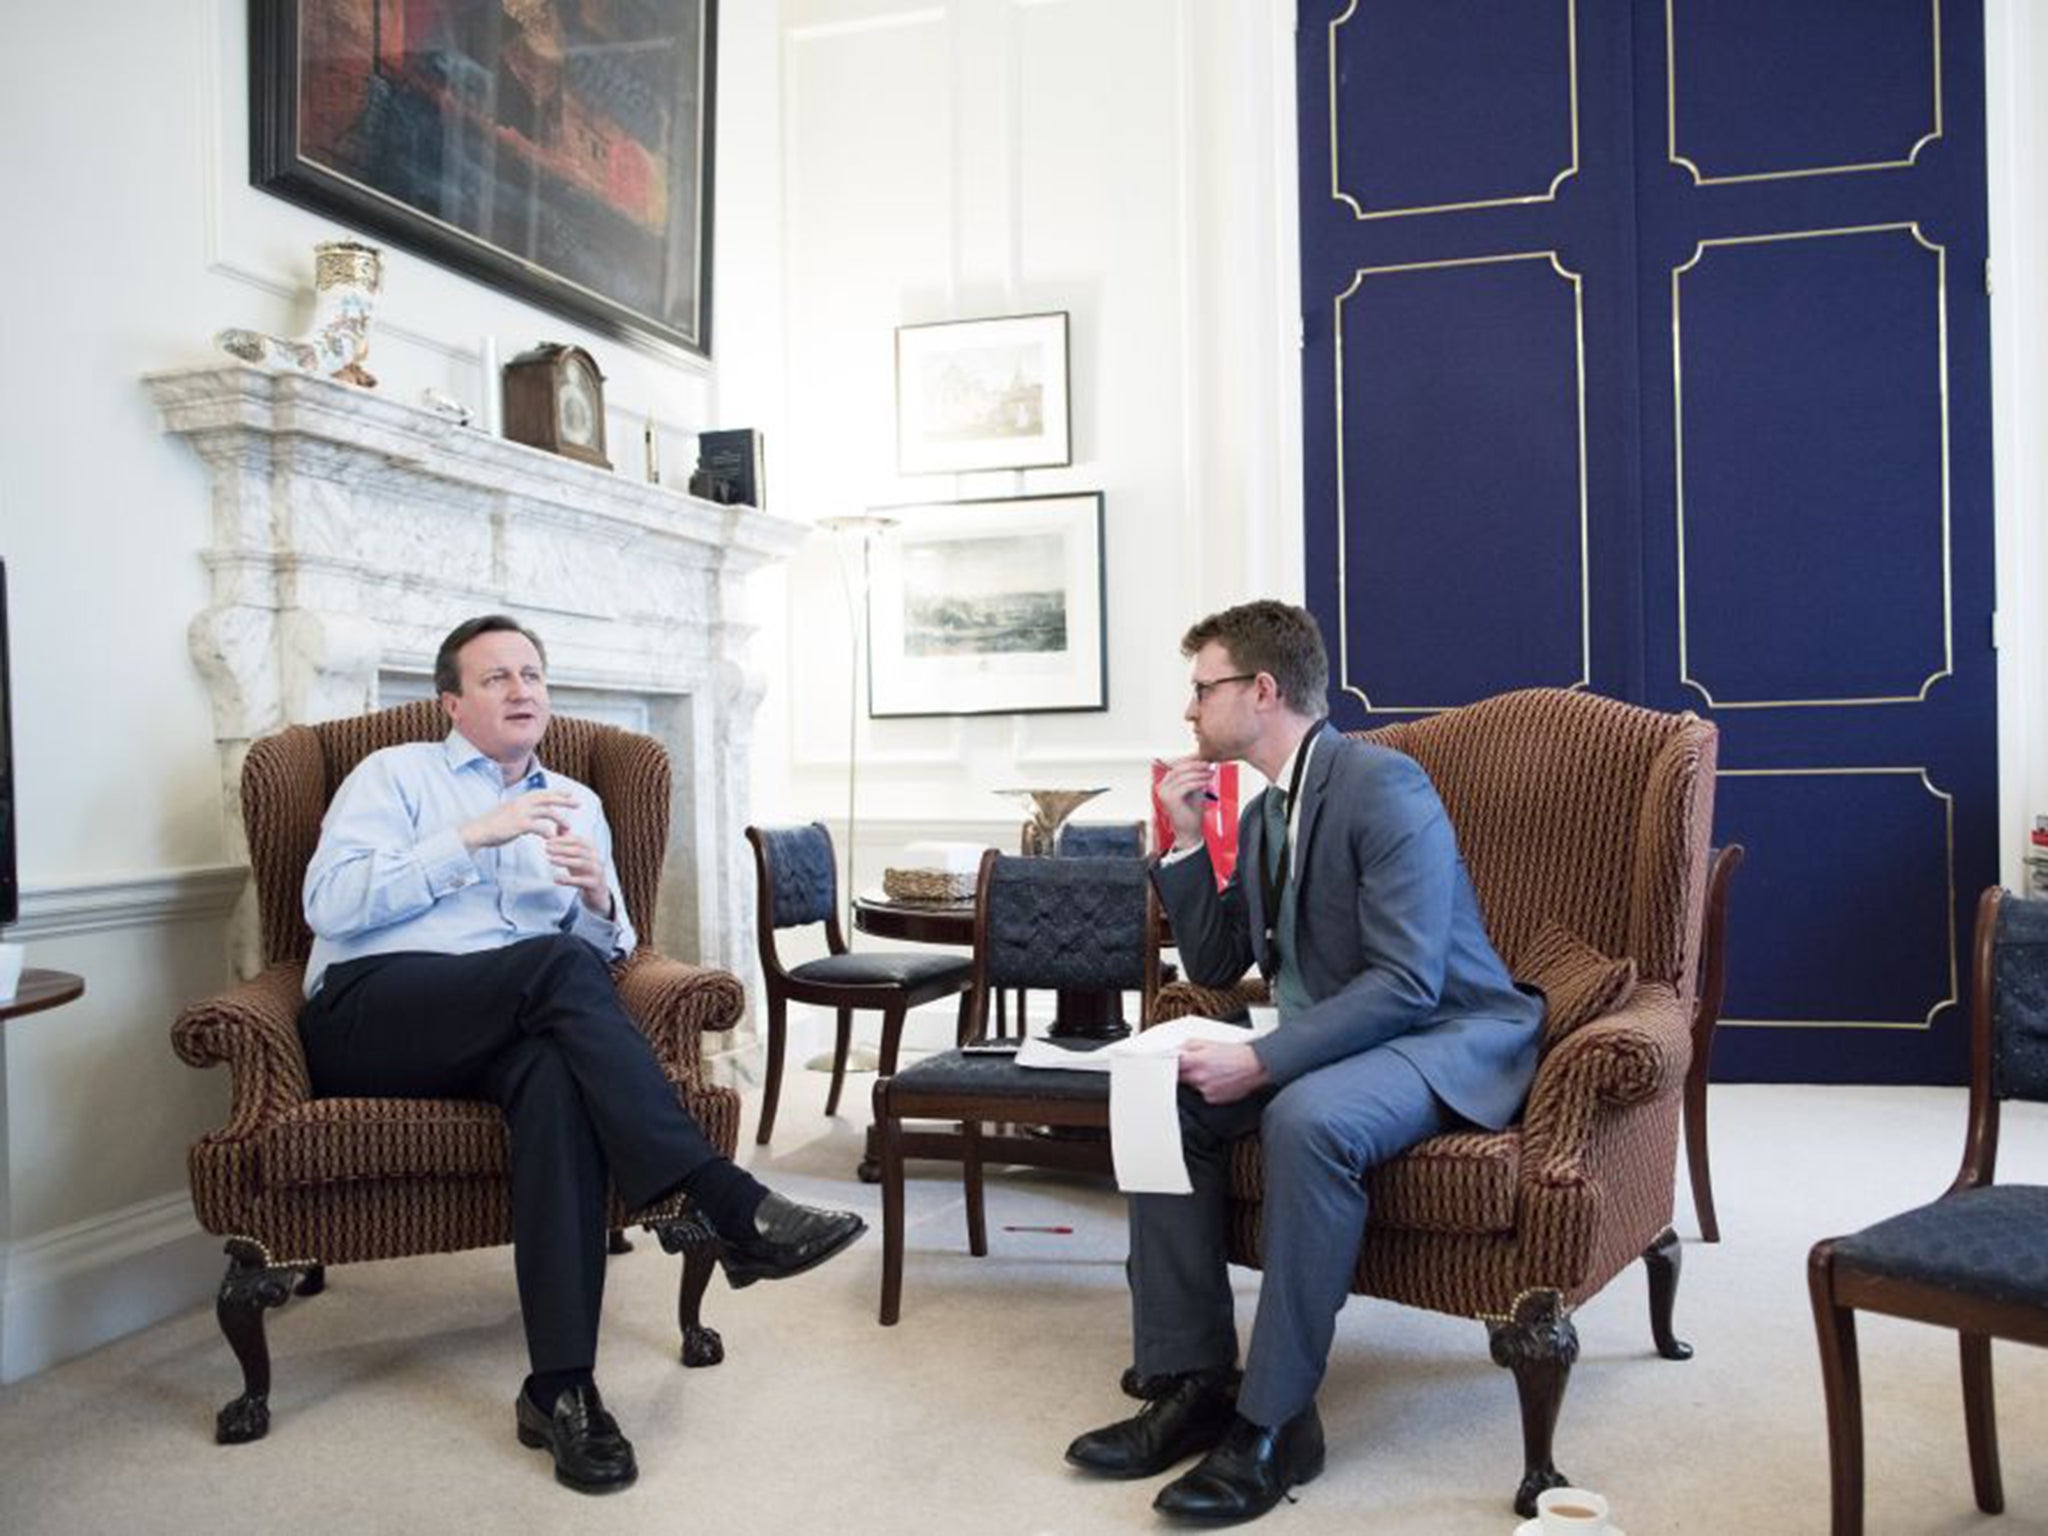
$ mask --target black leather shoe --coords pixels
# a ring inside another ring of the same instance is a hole
[[[557,1481],[579,1492],[594,1494],[623,1490],[637,1479],[637,1466],[632,1447],[604,1406],[595,1384],[569,1387],[557,1397],[552,1413],[543,1413],[523,1389],[516,1402],[516,1428],[519,1441],[530,1448],[546,1448],[552,1453]]]
[[[1161,1490],[1153,1505],[1161,1514],[1190,1523],[1225,1525],[1258,1518],[1276,1506],[1292,1487],[1312,1481],[1324,1469],[1325,1453],[1323,1430],[1313,1404],[1275,1429],[1264,1428],[1237,1416],[1217,1444],[1193,1469]]]
[[[755,1236],[726,1243],[720,1259],[732,1288],[742,1288],[761,1279],[783,1279],[810,1270],[838,1254],[866,1230],[864,1219],[854,1213],[801,1206],[772,1191],[764,1197],[754,1216]]]
[[[1238,1373],[1225,1369],[1179,1374],[1135,1416],[1079,1436],[1067,1447],[1066,1460],[1073,1465],[1104,1476],[1129,1479],[1156,1475],[1186,1457],[1216,1445],[1234,1420]]]

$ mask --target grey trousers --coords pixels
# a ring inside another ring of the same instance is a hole
[[[1228,1105],[1210,1105],[1184,1086],[1178,1100],[1191,1195],[1131,1195],[1129,1279],[1133,1296],[1135,1363],[1140,1374],[1176,1373],[1235,1364],[1238,1350],[1226,1256],[1231,1143],[1256,1129],[1262,1137],[1265,1174],[1261,1235],[1264,1273],[1237,1411],[1257,1425],[1276,1427],[1311,1404],[1327,1365],[1336,1315],[1349,1292],[1367,1219],[1366,1170],[1459,1122],[1405,1057],[1384,1046],[1328,1065],[1285,1085]]]

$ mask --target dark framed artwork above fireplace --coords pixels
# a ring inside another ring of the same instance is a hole
[[[250,0],[251,183],[598,331],[652,350],[708,356],[717,0],[443,0]]]

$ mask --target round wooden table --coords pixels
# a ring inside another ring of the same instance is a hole
[[[84,990],[84,979],[76,974],[57,970],[30,968],[23,970],[14,999],[0,1004],[0,1021],[59,1006],[80,997]]]

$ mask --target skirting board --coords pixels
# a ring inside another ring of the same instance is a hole
[[[198,1228],[188,1194],[182,1190],[0,1248],[0,1383],[10,1383],[208,1301],[225,1271],[222,1241]]]

